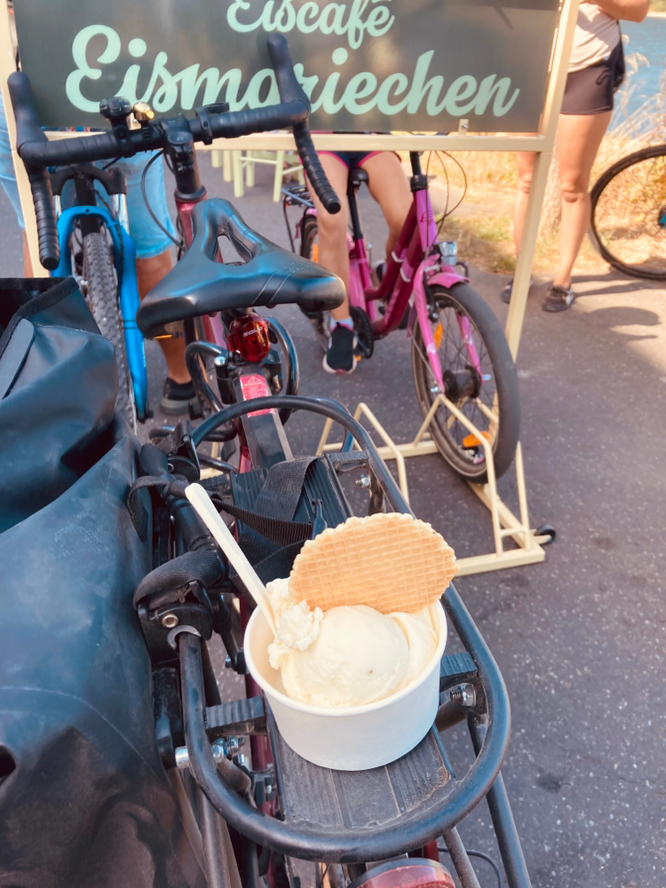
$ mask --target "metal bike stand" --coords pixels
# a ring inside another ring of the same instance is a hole
[[[488,478],[485,484],[467,483],[490,512],[495,547],[493,552],[459,559],[457,562],[461,576],[538,563],[545,559],[544,545],[552,541],[552,534],[539,535],[530,526],[521,445],[517,444],[515,458],[515,468],[520,517],[515,516],[498,494],[492,446],[483,433],[443,394],[438,394],[413,441],[401,444],[396,443],[364,402],[360,402],[354,414],[356,421],[365,416],[385,445],[376,449],[384,461],[395,459],[399,486],[404,497],[409,503],[409,496],[405,458],[439,453],[427,430],[440,406],[445,406],[484,447]],[[340,444],[328,443],[332,422],[329,418],[325,424],[316,455],[340,449]],[[486,405],[477,401],[477,406],[489,419],[492,427],[497,418]],[[517,545],[517,549],[504,549],[504,540],[510,536]]]

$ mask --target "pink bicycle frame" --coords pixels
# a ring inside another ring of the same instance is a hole
[[[411,323],[415,312],[433,374],[442,391],[445,391],[442,370],[430,321],[425,282],[449,288],[458,283],[466,282],[467,278],[454,272],[435,255],[429,255],[431,248],[437,241],[437,232],[432,207],[427,189],[413,191],[413,202],[392,255],[388,261],[382,281],[378,287],[373,287],[365,240],[348,235],[350,264],[349,290],[350,304],[365,310],[370,318],[375,338],[382,338],[398,328],[411,299],[412,308]],[[458,324],[472,365],[481,374],[479,357],[470,333],[468,318],[458,316]],[[380,314],[379,303],[384,303],[385,312]]]
[[[196,204],[205,198],[205,194],[200,200],[192,201],[184,201],[175,197],[179,227],[184,240],[186,249],[190,247],[193,238],[192,219],[192,213]],[[208,341],[226,348],[227,344],[225,331],[218,312],[214,315],[201,317],[205,336]],[[242,436],[241,437],[239,472],[243,473],[250,471],[253,467],[249,452]],[[264,379],[265,391],[256,391],[242,383],[250,377],[241,377],[241,388],[244,400],[248,400],[252,397],[271,394],[268,385]],[[218,251],[218,261],[223,262],[222,255]],[[246,398],[246,389],[248,393]]]

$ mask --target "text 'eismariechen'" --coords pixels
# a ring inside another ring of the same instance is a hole
[[[512,87],[511,79],[493,74],[480,79],[465,73],[446,83],[442,74],[432,73],[434,49],[419,54],[410,73],[395,71],[382,78],[367,70],[348,75],[344,69],[352,54],[360,50],[365,38],[376,40],[385,37],[396,21],[390,10],[391,0],[354,0],[350,3],[319,3],[309,0],[295,9],[293,0],[232,0],[226,11],[227,25],[240,35],[257,31],[310,34],[316,31],[347,44],[331,50],[332,71],[325,77],[306,73],[301,62],[294,65],[295,74],[312,104],[312,111],[332,115],[343,111],[355,116],[375,111],[387,117],[400,113],[415,114],[423,110],[432,117],[445,113],[457,117],[485,114],[490,109],[495,117],[503,117],[514,105],[521,90]],[[128,65],[117,93],[132,102],[149,102],[159,114],[177,109],[190,110],[196,105],[227,101],[232,110],[259,107],[280,101],[272,68],[263,68],[252,75],[244,88],[244,71],[238,66],[221,71],[217,66],[204,68],[196,62],[177,71],[170,70],[168,53],[161,48],[153,55],[144,39],[136,35],[127,42],[126,54],[137,61]],[[103,66],[116,64],[123,50],[122,38],[113,28],[103,24],[86,26],[73,38],[72,55],[76,68],[67,76],[66,91],[70,103],[83,112],[96,113],[99,100],[89,95],[90,86],[101,77]],[[100,37],[107,42],[100,53]]]

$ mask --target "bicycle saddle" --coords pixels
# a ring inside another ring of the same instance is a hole
[[[363,183],[368,183],[369,179],[368,173],[363,169],[359,167],[355,167],[349,171],[348,181],[352,184],[359,185]]]
[[[211,199],[197,204],[192,215],[194,235],[192,244],[179,262],[146,296],[137,313],[137,325],[145,337],[150,338],[164,334],[166,325],[187,319],[223,311],[294,303],[307,312],[327,311],[343,304],[345,292],[342,280],[319,265],[281,248],[248,227],[231,203],[222,199]],[[215,260],[218,235],[226,235],[242,261],[238,264],[223,264]]]

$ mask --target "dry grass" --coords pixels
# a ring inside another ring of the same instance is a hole
[[[488,272],[511,273],[515,267],[511,215],[517,179],[513,153],[454,152],[449,156],[439,153],[425,154],[423,164],[438,183],[438,193],[446,198],[446,187],[450,195],[449,206],[456,204],[467,182],[467,191],[464,203],[459,211],[445,221],[442,233],[443,238],[458,239],[458,255]],[[631,115],[626,110],[632,91],[632,79],[645,60],[638,53],[627,57],[628,76],[622,103],[616,110],[611,131],[604,139],[592,170],[591,184],[615,161],[645,145],[666,140],[666,78],[662,75],[662,91]],[[559,228],[557,224],[544,226],[536,244],[534,272],[551,272],[556,265],[559,255]],[[586,238],[583,244],[574,270],[580,272],[602,272],[608,267]]]

